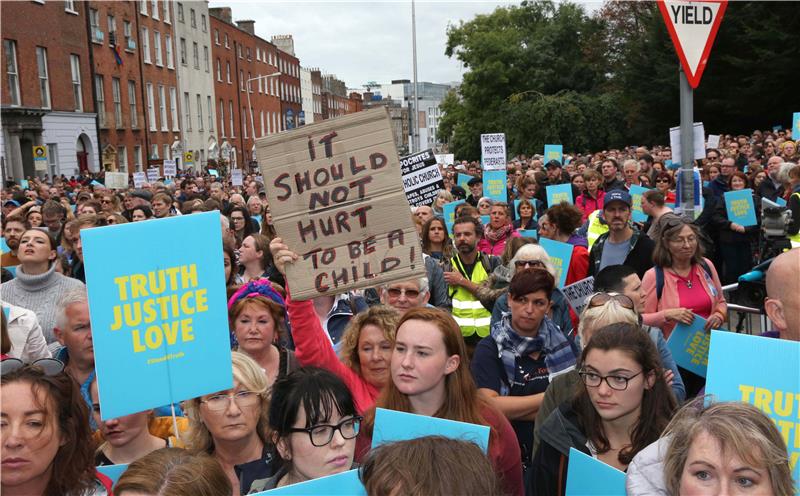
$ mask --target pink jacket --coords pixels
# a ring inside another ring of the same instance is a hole
[[[489,255],[501,256],[504,250],[506,241],[512,237],[522,237],[517,230],[512,229],[509,236],[507,236],[493,243],[483,236],[478,243],[478,250]]]
[[[657,300],[655,268],[651,268],[644,275],[642,282],[642,288],[645,292],[646,296],[643,314],[643,323],[649,325],[661,328],[664,333],[664,337],[668,338],[671,331],[676,325],[674,321],[667,320],[664,310],[668,309],[681,308],[676,281],[673,277],[669,277],[665,274],[661,299]],[[704,259],[710,271],[714,290],[713,292],[704,270],[700,264],[696,264],[692,267],[712,301],[712,313],[720,313],[725,321],[727,317],[727,304],[724,297],[718,274],[712,262],[708,259]]]

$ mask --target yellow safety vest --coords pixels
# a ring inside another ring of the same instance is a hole
[[[491,312],[484,307],[475,295],[462,286],[456,286],[450,290],[454,291],[451,296],[452,300],[452,315],[460,327],[463,336],[468,337],[476,333],[481,337],[486,337],[490,334]],[[489,277],[483,266],[479,255],[470,278],[471,282],[478,284]],[[452,264],[466,277],[466,271],[457,256],[452,258]]]
[[[600,213],[601,215],[602,210],[596,210],[588,216],[589,223],[587,231],[588,250],[591,251],[593,245],[598,238],[603,234],[609,231],[608,225],[601,222]]]

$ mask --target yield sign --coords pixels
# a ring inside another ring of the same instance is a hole
[[[670,0],[659,0],[658,5],[687,78],[692,88],[698,86],[707,61],[722,18],[727,6],[727,0],[704,0],[692,1]]]

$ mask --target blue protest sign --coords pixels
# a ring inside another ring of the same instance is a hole
[[[129,465],[127,464],[118,464],[116,465],[111,465],[97,466],[96,470],[111,479],[114,486],[118,482],[120,477],[127,469]]]
[[[456,201],[450,202],[443,205],[443,214],[445,223],[449,234],[452,235],[452,229],[455,218],[455,210],[457,206],[465,202],[465,200],[458,200]]]
[[[81,231],[102,420],[114,418],[231,388],[233,383],[222,252],[220,212],[205,213],[89,229]]]
[[[780,197],[777,197],[775,203],[779,205],[779,206],[786,207],[787,205],[787,203],[785,199]]]
[[[254,493],[255,496],[263,495],[288,496],[324,495],[335,496],[366,496],[366,491],[359,478],[358,469],[355,469],[333,475],[319,478],[266,491]]]
[[[546,187],[546,196],[548,208],[565,201],[573,205],[574,202],[571,184],[561,184],[559,185],[550,185]]]
[[[26,179],[21,179],[20,182],[20,186],[24,189],[28,189],[29,187],[29,181]]]
[[[426,436],[437,435],[476,443],[486,453],[488,449],[490,427],[486,426],[449,420],[440,418],[414,414],[380,408],[376,410],[372,441],[372,448],[388,442],[408,440]]]
[[[251,215],[251,219],[255,220],[258,224],[259,226],[261,225],[262,217],[261,215]]]
[[[566,489],[565,496],[618,496],[626,494],[625,483],[625,473],[574,448],[570,448],[569,457]]]
[[[5,238],[0,238],[0,253],[6,253],[10,251],[10,247],[8,246],[6,241]]]
[[[740,401],[752,404],[761,410],[775,422],[787,445],[795,483],[800,482],[800,439],[798,435],[798,417],[800,413],[800,375],[797,368],[800,363],[800,342],[719,331],[712,331],[711,338],[706,393],[713,395],[716,401]],[[744,366],[742,360],[744,356],[758,358],[758,366]]]
[[[631,185],[629,191],[632,201],[632,217],[633,221],[642,223],[646,222],[648,215],[643,212],[641,204],[642,202],[642,195],[649,189],[638,185]]]
[[[532,230],[518,230],[518,234],[519,233],[521,237],[536,239],[538,239],[538,233],[536,230],[530,229]]]
[[[98,187],[102,187],[105,186],[101,183],[95,180],[92,180],[90,184],[92,186]]]
[[[707,369],[710,338],[710,333],[705,331],[706,320],[695,314],[694,319],[690,325],[678,323],[670,335],[667,343],[673,357],[678,365],[700,376],[705,377]]]
[[[794,112],[793,115],[792,138],[794,140],[800,140],[800,112]]]
[[[674,162],[672,160],[668,159],[664,161],[664,166],[668,169],[672,170],[676,170],[680,168],[680,163]]]
[[[563,145],[557,144],[545,144],[544,149],[544,163],[546,164],[552,160],[556,160],[563,165]]]
[[[728,218],[731,222],[739,224],[745,227],[753,226],[757,225],[754,201],[753,200],[753,193],[751,189],[725,192],[724,197]]]
[[[465,191],[469,191],[469,188],[468,183],[473,177],[474,176],[464,173],[458,173],[457,178],[457,184],[462,187]]]
[[[540,238],[539,243],[545,250],[550,258],[550,262],[556,268],[556,277],[557,287],[562,288],[565,284],[573,250],[573,245],[545,238]]]
[[[504,170],[492,170],[483,172],[483,195],[490,198],[496,202],[506,202],[507,198],[507,172]]]
[[[480,218],[481,223],[484,225],[488,225],[491,219],[490,215],[481,215]]]
[[[519,210],[519,205],[521,201],[522,200],[516,199],[514,201],[514,206],[515,218],[519,218],[520,217]]]

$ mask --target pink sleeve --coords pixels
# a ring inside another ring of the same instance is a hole
[[[658,311],[658,301],[656,289],[656,285],[655,268],[650,268],[644,275],[642,282],[642,288],[645,293],[645,306],[642,313],[643,323],[652,326],[662,328],[667,322],[665,311]]]

